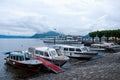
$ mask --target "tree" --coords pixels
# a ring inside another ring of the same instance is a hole
[[[104,34],[103,35],[103,31],[97,31],[97,35],[99,38],[99,42],[101,42],[101,39]]]
[[[90,35],[88,36],[92,37],[92,41],[94,44],[94,39],[96,36],[96,32],[92,32],[88,34]]]
[[[116,30],[109,30],[97,31],[91,32],[89,33],[90,37],[92,37],[94,43],[94,37],[97,35],[99,38],[100,43],[101,41],[102,36],[108,37],[107,38],[107,43],[109,39],[109,37],[114,37],[116,42],[118,37],[119,39],[120,37],[120,29]]]
[[[107,38],[107,42],[108,42],[110,35],[110,31],[108,30],[104,30],[106,31],[103,31],[104,36]]]

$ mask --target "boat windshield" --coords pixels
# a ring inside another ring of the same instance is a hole
[[[50,55],[53,57],[56,57],[57,55],[56,51],[50,51]]]
[[[89,50],[85,47],[81,48],[82,51],[85,52],[83,51],[87,51]]]

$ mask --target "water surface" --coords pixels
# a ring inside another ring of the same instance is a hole
[[[38,77],[39,76],[41,76],[41,72],[39,73],[38,74],[25,71],[14,68],[11,66],[7,64],[6,63],[4,59],[6,56],[7,55],[1,54],[8,51],[15,51],[26,50],[30,47],[35,46],[45,46],[45,45],[42,40],[38,39],[0,39],[0,80],[22,80],[20,79],[24,80],[24,79],[26,80]],[[44,73],[46,72],[42,72],[42,76]]]

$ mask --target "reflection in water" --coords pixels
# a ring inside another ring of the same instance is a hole
[[[37,75],[37,73],[30,72],[22,70],[19,69],[11,66],[7,64],[4,65],[6,65],[6,69],[5,70],[7,74],[13,76],[11,77],[13,80],[24,79],[28,79],[34,77],[38,76]]]

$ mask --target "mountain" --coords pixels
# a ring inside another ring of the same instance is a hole
[[[47,31],[49,32],[41,33],[37,33],[32,36],[22,36],[10,35],[0,35],[0,38],[42,38],[52,36],[56,36],[60,35],[60,33],[53,31]]]
[[[30,38],[30,36],[22,36],[10,35],[0,35],[0,38]]]
[[[84,38],[89,38],[90,37],[88,33],[87,35],[81,37]]]
[[[62,35],[60,33],[53,31],[47,31],[49,32],[41,33],[37,33],[32,36],[32,38],[43,38],[51,36],[57,36]]]

